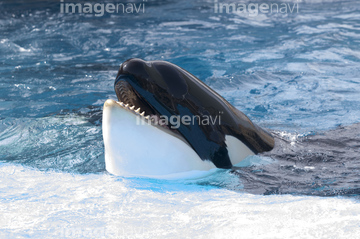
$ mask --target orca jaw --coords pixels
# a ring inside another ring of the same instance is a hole
[[[192,171],[207,171],[217,167],[210,161],[203,161],[182,137],[163,127],[151,123],[148,117],[138,111],[134,110],[134,107],[109,99],[104,103],[103,112],[103,135],[105,150],[105,158],[106,170],[113,175],[129,176],[162,177]]]

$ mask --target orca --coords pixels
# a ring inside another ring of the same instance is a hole
[[[175,175],[186,175],[192,172],[209,172],[216,168],[229,169],[243,160],[248,156],[272,150],[275,143],[273,136],[268,132],[255,124],[244,114],[233,106],[216,92],[189,72],[172,63],[164,61],[146,61],[139,59],[133,58],[121,63],[114,85],[117,101],[110,99],[106,100],[103,107],[103,116],[102,125],[105,155],[106,170],[113,175],[160,178]]]

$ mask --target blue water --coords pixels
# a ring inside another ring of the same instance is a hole
[[[360,231],[360,205],[357,197],[316,197],[294,190],[285,195],[255,195],[243,190],[242,178],[224,170],[200,181],[173,182],[145,179],[115,177],[105,172],[100,115],[102,105],[107,98],[115,99],[113,84],[119,65],[128,58],[136,57],[148,60],[167,60],[180,66],[201,79],[261,126],[296,137],[334,129],[340,125],[347,126],[360,122],[360,6],[357,1],[286,1],[299,4],[299,12],[285,14],[275,13],[256,16],[214,13],[214,1],[148,1],[144,13],[134,14],[104,14],[103,18],[92,15],[60,14],[60,1],[0,1],[0,238],[47,238],[54,237],[77,238],[312,238],[358,238]],[[273,163],[268,157],[258,156],[249,160],[253,165]],[[347,188],[359,189],[359,178],[348,178]],[[331,182],[332,170],[327,170],[327,180]]]

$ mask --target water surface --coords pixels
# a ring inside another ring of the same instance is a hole
[[[61,14],[59,1],[0,1],[0,233],[0,237],[15,238],[83,237],[88,238],[114,237],[133,238],[189,237],[206,238],[238,237],[247,238],[302,238],[327,237],[345,238],[356,237],[360,231],[359,180],[359,143],[358,124],[360,120],[360,39],[359,4],[355,1],[299,1],[299,13],[247,15],[214,13],[214,1],[147,1],[145,14],[106,14],[102,17],[79,14]],[[148,60],[167,60],[180,66],[197,76],[257,123],[275,133],[281,146],[270,155],[257,156],[247,159],[247,166],[231,171],[221,170],[210,177],[195,181],[170,181],[115,177],[105,172],[101,126],[101,111],[103,102],[109,98],[115,99],[113,85],[119,64],[132,56]]]

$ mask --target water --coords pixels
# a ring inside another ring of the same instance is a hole
[[[360,39],[359,4],[353,1],[299,1],[299,14],[261,14],[255,17],[243,15],[214,13],[214,1],[147,1],[145,14],[106,14],[102,17],[77,14],[61,14],[59,2],[33,1],[0,1],[0,238],[47,238],[51,237],[80,238],[167,238],[172,237],[191,238],[256,238],[357,238],[360,233],[359,177],[360,167],[357,162],[359,150],[360,92]],[[249,167],[238,168],[233,171],[220,170],[211,176],[200,180],[188,181],[172,181],[114,177],[105,172],[101,126],[101,106],[107,98],[115,99],[113,84],[120,63],[133,56],[148,60],[165,60],[175,63],[196,75],[261,126],[271,129],[282,144],[270,155],[257,156],[247,159]]]

